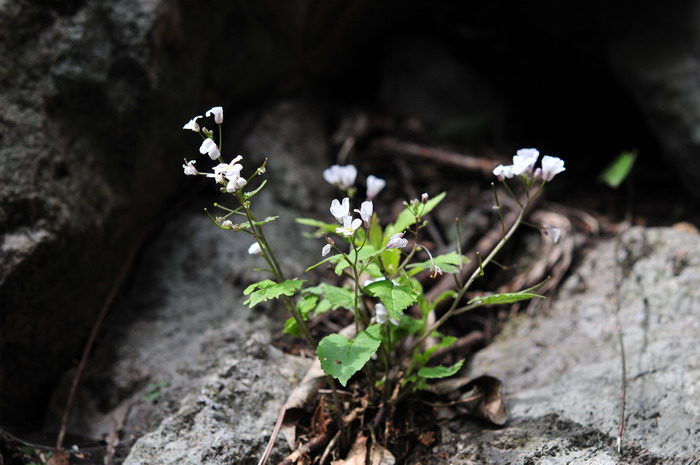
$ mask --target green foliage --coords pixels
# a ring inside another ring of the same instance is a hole
[[[305,295],[296,303],[296,308],[302,320],[306,321],[310,312],[314,310],[317,306],[319,299],[318,295]],[[295,337],[301,337],[301,329],[294,317],[290,317],[285,322],[283,331]]]
[[[354,294],[349,288],[334,286],[324,283],[322,283],[316,286],[304,289],[302,293],[307,293],[319,296],[323,296],[325,300],[329,303],[329,308],[333,310],[340,308],[345,308],[350,309],[354,308]]]
[[[599,175],[599,180],[604,183],[613,188],[617,188],[630,174],[637,157],[637,150],[623,152]]]
[[[437,266],[444,272],[450,274],[459,272],[461,265],[469,263],[470,259],[464,255],[460,255],[458,252],[454,251],[446,254],[439,255],[434,257],[433,261],[429,260],[408,265],[406,268],[412,271],[408,274],[412,276],[427,269],[431,269],[433,266]]]
[[[417,219],[427,214],[435,208],[446,196],[446,192],[444,192],[430,199],[424,204],[420,201],[415,207],[409,204],[399,215],[397,219],[394,223],[387,226],[385,230],[385,240],[396,234],[405,231],[410,226],[416,223]]]
[[[457,373],[461,368],[464,362],[463,360],[462,360],[449,367],[442,366],[428,367],[424,367],[419,370],[418,374],[420,377],[432,379],[449,377]]]
[[[351,250],[347,255],[350,263],[340,255],[337,255],[333,258],[338,260],[337,264],[335,268],[335,272],[338,276],[348,267],[357,260],[361,268],[362,268],[374,259],[376,255],[380,252],[372,246],[365,243],[365,246],[360,249],[359,252],[355,249]]]
[[[254,222],[255,227],[256,226],[260,226],[270,222],[274,221],[280,217],[278,216],[270,216],[272,217],[268,217],[263,220]],[[249,222],[245,222],[240,224],[240,228],[243,229],[250,229],[250,224]]]
[[[381,325],[376,324],[369,326],[366,330],[359,333],[352,341],[339,334],[332,334],[322,339],[317,348],[317,354],[324,372],[336,379],[345,387],[351,377],[365,365],[376,352],[381,343]]]
[[[243,303],[251,308],[262,302],[279,297],[282,295],[291,296],[295,294],[302,286],[305,280],[293,279],[279,283],[269,280],[265,280],[252,284],[245,289],[243,294],[250,297]]]
[[[524,291],[514,293],[510,293],[492,294],[494,295],[476,297],[470,300],[468,304],[490,305],[495,304],[507,304],[534,298],[545,298],[544,296]]]
[[[325,233],[335,233],[338,226],[338,224],[334,223],[328,223],[313,219],[309,218],[297,218],[296,222],[303,225],[310,226],[317,228],[313,235],[315,237],[321,237]]]
[[[372,283],[362,289],[371,296],[378,298],[386,308],[390,318],[399,318],[402,314],[404,310],[416,302],[418,298],[418,293],[408,286],[397,285],[390,280],[385,280]]]
[[[161,389],[169,386],[171,384],[167,382],[158,382],[156,383],[149,383],[146,387],[147,393],[139,398],[145,402],[152,402],[158,399],[162,395]]]

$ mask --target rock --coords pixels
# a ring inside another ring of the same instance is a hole
[[[248,109],[246,105],[344,74],[353,63],[347,57],[356,55],[377,29],[386,8],[367,1],[319,6],[309,1],[285,5],[270,1],[222,4],[213,12],[189,1],[140,0],[43,2],[23,0],[0,3],[0,188],[0,423],[11,429],[36,428],[59,374],[78,359],[94,320],[127,255],[149,225],[153,226],[169,198],[191,188],[181,174],[181,159],[196,153],[196,147],[184,150],[182,125],[198,112],[218,104],[226,107],[227,123]]]
[[[693,0],[685,0],[669,5],[649,3],[641,5],[626,2],[602,4],[601,18],[609,18],[606,22],[611,60],[617,75],[624,84],[645,116],[672,168],[688,192],[696,198],[700,198],[700,97],[700,86],[696,77],[700,72],[700,51],[696,45],[700,37],[698,33],[698,11],[700,4]]]
[[[646,229],[637,226],[621,235],[619,251],[615,254],[615,240],[605,241],[590,252],[581,266],[566,282],[552,306],[552,314],[514,321],[495,342],[476,356],[470,369],[475,375],[487,373],[500,378],[505,383],[511,419],[504,429],[493,430],[468,421],[449,425],[444,436],[453,447],[453,463],[547,463],[693,463],[700,455],[700,422],[700,341],[699,289],[696,283],[700,280],[700,237],[696,234],[666,229]],[[621,362],[615,320],[615,255],[621,263],[622,282],[619,293],[627,370],[626,411],[621,458],[615,452],[619,414],[621,383]]]
[[[272,334],[281,330],[288,315],[279,305],[263,304],[251,309],[244,305],[243,289],[256,280],[269,278],[269,274],[251,269],[264,267],[263,259],[246,252],[252,240],[248,234],[222,230],[213,225],[201,208],[206,206],[214,214],[213,201],[232,208],[234,200],[219,194],[215,185],[207,179],[211,198],[199,198],[165,223],[141,259],[130,288],[113,311],[83,379],[69,429],[71,433],[95,439],[112,436],[117,429],[122,440],[118,454],[125,454],[136,439],[146,435],[136,443],[127,463],[247,463],[244,459],[261,455],[274,425],[279,409],[291,387],[299,380],[308,363],[285,355],[268,345]],[[279,193],[308,188],[311,183],[297,184],[314,172],[322,183],[320,162],[328,147],[328,140],[318,126],[319,116],[313,107],[292,102],[273,108],[249,134],[242,162],[245,176],[259,165],[253,160],[260,154],[271,157],[264,179],[271,181],[253,200],[253,211],[260,218],[279,214],[279,219],[265,226],[265,233],[289,278],[311,279],[303,272],[320,254],[321,243],[303,237],[304,227],[294,222],[300,211],[299,203]],[[63,389],[56,393],[49,425],[58,425],[70,376],[66,378]],[[201,168],[213,163],[200,157]],[[275,451],[289,449],[281,443]]]

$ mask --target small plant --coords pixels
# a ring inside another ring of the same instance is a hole
[[[458,249],[436,256],[422,243],[422,231],[427,224],[426,216],[444,200],[445,192],[431,198],[428,194],[404,203],[404,210],[393,220],[378,217],[374,210],[373,200],[385,185],[385,181],[374,176],[367,176],[364,200],[358,199],[357,170],[354,166],[332,166],[324,172],[324,179],[345,194],[329,202],[329,214],[326,219],[299,218],[297,222],[313,228],[313,236],[318,239],[320,260],[308,267],[307,272],[322,265],[332,267],[339,279],[312,285],[306,279],[288,278],[264,232],[264,226],[278,217],[257,218],[253,211],[254,198],[267,184],[263,178],[268,160],[245,176],[240,154],[227,164],[221,156],[223,109],[217,106],[206,112],[218,125],[218,134],[199,125],[197,116],[183,127],[202,136],[200,151],[217,164],[208,173],[195,169],[196,160],[184,161],[184,174],[211,177],[222,193],[231,195],[234,206],[215,205],[223,213],[211,219],[218,228],[250,235],[251,242],[248,251],[266,263],[270,278],[250,285],[243,291],[251,308],[270,299],[280,299],[291,315],[284,325],[284,332],[304,339],[315,351],[324,372],[345,387],[355,377],[364,390],[364,399],[379,410],[396,405],[414,393],[428,388],[433,380],[453,376],[462,368],[463,360],[447,366],[436,365],[430,361],[438,349],[449,347],[457,340],[438,331],[452,317],[482,306],[511,303],[541,297],[530,288],[519,292],[485,295],[465,300],[466,293],[523,222],[528,205],[555,176],[565,170],[563,160],[545,155],[536,169],[539,153],[536,149],[522,149],[514,156],[512,165],[495,167],[493,173],[518,204],[519,213],[513,225],[505,226],[497,195],[495,208],[501,219],[503,238],[486,257],[476,257],[480,264],[470,276],[462,276],[462,267],[471,260]],[[318,341],[311,334],[308,320],[323,313],[345,308],[352,313],[352,325],[345,331],[327,335]],[[454,275],[455,287],[430,300],[416,276],[425,272],[434,278],[446,274]],[[525,194],[519,199],[513,192],[513,181],[521,184]],[[439,304],[447,306],[437,319],[435,311]],[[555,239],[559,232],[552,230],[551,235]]]

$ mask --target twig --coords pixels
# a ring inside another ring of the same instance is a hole
[[[625,223],[621,231],[615,236],[614,257],[614,288],[615,310],[615,323],[618,342],[620,350],[621,370],[620,407],[618,429],[616,444],[618,454],[621,454],[621,445],[625,422],[626,394],[627,385],[626,380],[626,359],[622,324],[621,317],[621,301],[620,297],[621,277],[620,269],[622,264],[618,262],[618,253],[621,241],[620,237],[628,227],[630,223]]]
[[[495,165],[497,164],[493,160],[449,151],[402,141],[392,137],[382,137],[373,142],[372,147],[378,150],[400,155],[423,159],[473,172],[479,172],[486,176],[491,176]]]
[[[501,222],[499,221],[481,238],[467,255],[474,256],[477,252],[491,250],[496,246],[503,236]],[[453,279],[451,275],[444,275],[425,295],[428,300],[433,300],[446,291],[452,288],[454,284]],[[463,265],[461,274],[463,278],[470,276],[479,266],[478,261],[475,260]],[[503,218],[508,230],[514,224],[519,215],[518,209],[514,209]],[[528,212],[532,210],[542,197],[538,196],[533,199],[531,199],[527,207]]]
[[[110,291],[101,308],[97,318],[93,326],[87,342],[85,346],[76,372],[72,380],[69,393],[64,410],[58,435],[56,445],[57,450],[63,450],[63,443],[72,406],[80,379],[85,367],[95,341],[100,330],[103,322],[132,266],[135,258],[154,226],[151,226],[143,235],[139,241],[131,248],[123,265]]]

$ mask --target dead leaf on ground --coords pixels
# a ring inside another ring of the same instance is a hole
[[[70,462],[68,454],[61,450],[58,450],[51,456],[47,462],[47,465],[70,465]]]

